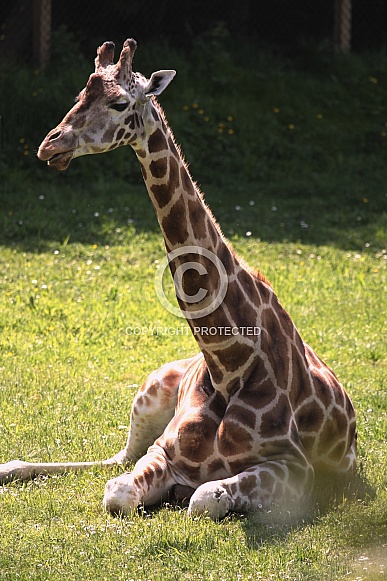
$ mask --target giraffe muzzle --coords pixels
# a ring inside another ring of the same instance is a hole
[[[63,171],[67,169],[70,163],[74,153],[74,149],[72,148],[65,149],[64,151],[58,151],[58,148],[53,148],[50,144],[45,141],[41,145],[38,151],[37,155],[40,160],[46,161],[49,166],[61,171]]]
[[[55,154],[47,160],[47,164],[51,167],[53,167],[58,170],[63,171],[67,169],[70,163],[73,156],[73,149],[65,152]]]
[[[37,155],[40,160],[46,161],[49,166],[61,171],[63,171],[67,169],[74,155],[74,152],[76,148],[76,141],[75,136],[64,127],[61,125],[49,132],[41,144],[38,150]]]

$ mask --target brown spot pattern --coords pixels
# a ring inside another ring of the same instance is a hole
[[[162,178],[166,175],[168,167],[167,160],[166,156],[157,160],[153,160],[149,165],[150,172],[153,177],[158,179]]]
[[[286,434],[288,431],[290,417],[291,417],[288,400],[286,396],[280,396],[276,405],[262,416],[260,430],[262,437],[269,438],[276,437]]]
[[[180,197],[172,207],[169,213],[162,221],[162,226],[166,236],[171,245],[175,246],[179,244],[183,244],[188,238],[188,229],[186,211],[184,201]]]
[[[241,454],[246,454],[252,449],[252,438],[250,433],[240,424],[232,420],[228,420],[225,418],[221,423],[218,430],[218,449],[221,455],[222,455],[226,458]]]
[[[240,405],[232,404],[228,406],[226,414],[227,418],[240,423],[242,425],[244,425],[253,430],[255,429],[256,423],[256,416],[255,412],[251,411]]]
[[[180,173],[182,186],[187,195],[192,197],[195,193],[195,189],[190,176],[186,168],[185,168],[183,164],[180,168]]]
[[[206,237],[206,213],[201,203],[197,199],[192,202],[189,198],[188,203],[188,209],[190,220],[191,225],[196,237],[198,240],[202,239]]]
[[[183,457],[187,458],[192,462],[202,462],[213,453],[214,438],[218,425],[214,420],[208,417],[191,418],[183,419],[179,427],[178,435],[180,451]]]
[[[217,472],[225,469],[224,461],[221,459],[219,458],[209,463],[208,468],[209,474]]]
[[[167,150],[167,142],[164,135],[161,130],[157,128],[154,133],[152,133],[148,139],[148,147],[149,153],[154,153]]]
[[[163,208],[171,201],[173,194],[170,190],[168,184],[162,184],[158,185],[156,184],[151,186],[151,191],[159,208]]]
[[[263,409],[275,400],[277,392],[275,387],[271,379],[266,378],[257,383],[253,381],[245,385],[245,386],[239,395],[239,399],[245,404],[257,409]],[[258,369],[261,370],[263,366],[259,364]]]
[[[248,360],[251,356],[254,350],[252,346],[237,342],[233,345],[225,348],[221,350],[214,350],[215,355],[217,356],[220,362],[226,370],[228,372],[232,372],[243,366]]]
[[[247,496],[256,488],[257,482],[256,477],[252,475],[251,475],[241,479],[240,486],[240,491],[243,495]]]
[[[116,138],[117,141],[121,140],[121,139],[123,136],[125,132],[125,128],[121,128],[117,133]]]
[[[324,419],[324,415],[322,409],[316,402],[312,401],[302,406],[297,415],[297,422],[300,432],[313,431],[318,429]]]

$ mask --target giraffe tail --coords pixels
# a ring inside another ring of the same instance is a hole
[[[16,480],[24,481],[31,480],[40,475],[51,475],[72,472],[84,471],[92,467],[104,467],[108,468],[120,465],[124,465],[128,462],[124,449],[121,452],[110,458],[100,461],[77,462],[35,463],[18,460],[10,461],[4,464],[0,464],[0,484],[5,484],[11,481]]]

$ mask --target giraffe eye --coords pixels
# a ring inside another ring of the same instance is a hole
[[[115,110],[116,111],[121,112],[125,110],[128,107],[129,103],[115,103],[110,106],[110,108]]]

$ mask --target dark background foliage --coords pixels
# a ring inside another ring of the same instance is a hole
[[[230,32],[236,46],[240,40],[252,42],[259,47],[268,47],[287,54],[298,50],[306,42],[319,43],[333,38],[335,0],[241,0],[237,2],[226,0],[183,2],[176,0],[111,0],[107,2],[100,0],[52,0],[52,26],[54,31],[64,26],[73,33],[83,52],[94,50],[95,45],[110,37],[119,42],[131,35],[142,43],[150,41],[163,41],[179,49],[190,50],[197,40],[221,25]],[[34,1],[30,0],[7,0],[0,7],[0,51],[21,55],[27,60],[31,52]],[[356,51],[381,49],[387,45],[387,3],[383,0],[352,0],[352,49]]]
[[[108,3],[94,0],[86,0],[79,6],[79,1],[72,0],[65,2],[54,1],[54,25],[65,24],[70,28],[76,30],[86,44],[89,38],[109,31],[112,37],[132,35],[145,40],[162,38],[179,47],[189,48],[198,36],[213,28],[219,21],[223,21],[235,38],[236,44],[239,37],[252,40],[259,44],[271,44],[283,49],[292,48],[303,39],[312,39],[318,42],[332,37],[334,8],[334,0],[257,0],[239,0],[238,2],[221,0],[186,2],[175,0],[134,0],[130,2],[119,0],[112,0]],[[353,46],[356,50],[379,48],[387,42],[387,6],[385,0],[353,0]],[[78,11],[88,15],[87,19],[77,23],[74,16]]]

